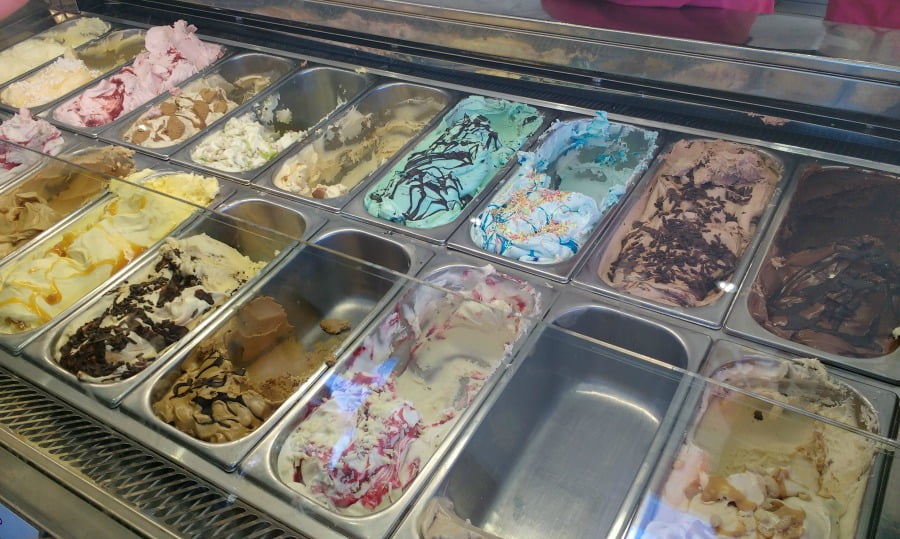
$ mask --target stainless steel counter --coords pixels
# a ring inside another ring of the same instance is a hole
[[[202,135],[166,153],[134,145],[143,168],[199,170],[216,176],[227,191],[175,235],[204,231],[258,260],[272,258],[265,272],[215,309],[143,373],[121,385],[94,387],[61,370],[55,360],[63,329],[139,268],[133,265],[50,324],[0,355],[0,457],[9,467],[0,490],[0,500],[54,533],[82,535],[62,526],[85,503],[84,521],[99,507],[105,514],[84,525],[111,536],[294,537],[418,537],[422,515],[434,495],[451,499],[461,517],[504,536],[632,536],[639,532],[683,441],[687,440],[704,394],[742,390],[710,379],[718,366],[748,355],[774,362],[795,357],[796,347],[757,328],[751,343],[727,323],[776,232],[768,225],[783,218],[794,183],[793,169],[836,164],[900,174],[897,146],[885,144],[895,111],[861,99],[858,111],[879,116],[871,134],[788,105],[781,110],[792,119],[785,125],[767,125],[758,115],[788,91],[796,103],[809,99],[808,91],[766,83],[784,72],[814,82],[834,79],[837,90],[815,85],[817,112],[841,109],[851,94],[882,86],[893,100],[897,70],[876,64],[834,66],[825,58],[646,37],[563,25],[542,17],[535,2],[494,3],[491,14],[465,6],[372,1],[274,4],[187,2],[177,6],[206,39],[226,44],[230,54],[212,68],[224,69],[231,60],[269,55],[282,59],[277,83],[224,117],[212,131],[275,91],[285,92],[301,128],[320,135],[354,107],[377,109],[393,97],[439,97],[439,116],[468,94],[497,97],[535,106],[545,120],[591,117],[597,109],[610,108],[610,120],[660,133],[661,146],[683,138],[721,138],[753,146],[784,163],[785,173],[724,296],[710,310],[674,309],[597,284],[596,255],[607,246],[610,226],[600,226],[574,264],[557,272],[461,246],[470,220],[507,180],[512,167],[505,167],[437,237],[369,216],[361,201],[379,177],[400,161],[396,155],[364,179],[350,198],[329,203],[290,194],[273,186],[272,175],[305,147],[301,141],[249,174],[226,174],[191,162],[190,151]],[[416,290],[431,290],[436,305],[454,296],[427,283],[445,273],[473,271],[488,264],[530,290],[539,304],[497,366],[386,506],[364,517],[340,510],[292,484],[279,467],[285,441],[332,393],[361,353],[388,328],[395,313],[414,311]],[[339,350],[335,366],[323,366],[247,439],[225,444],[204,443],[160,421],[151,406],[180,373],[179,367],[203,341],[231,321],[240,307],[261,294],[285,301],[298,342],[312,343],[320,317],[350,319],[353,330]],[[803,348],[802,353],[817,356],[880,419],[872,432],[841,430],[872,444],[874,453],[856,537],[893,537],[900,525],[900,470],[890,464],[899,445],[897,428],[900,394],[893,353],[872,364]],[[709,85],[729,93],[721,108],[702,99],[704,90],[689,76],[697,100],[633,86],[606,87],[605,62],[620,62],[620,75],[667,57],[678,61],[637,77],[666,83],[695,66],[741,65],[741,78],[712,78]],[[94,3],[84,6],[127,28],[170,22],[172,14],[152,5]],[[79,135],[60,125],[72,148],[121,142],[123,127],[161,101],[157,98],[114,125]],[[7,483],[30,477],[48,496],[63,484],[70,491],[59,514],[38,510],[34,491]],[[608,217],[619,225],[655,172],[651,166]],[[757,402],[809,418],[809,413],[764,397]],[[402,147],[408,151],[436,124],[434,120]],[[822,417],[811,419],[843,429]]]

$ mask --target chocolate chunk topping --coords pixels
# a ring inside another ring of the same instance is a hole
[[[188,288],[197,287],[193,295],[210,305],[215,304],[212,294],[198,287],[203,284],[197,276],[182,271],[179,262],[181,254],[176,248],[164,252],[154,266],[155,276],[143,282],[127,283],[118,290],[110,306],[95,318],[79,327],[60,349],[60,365],[74,374],[83,374],[94,377],[105,377],[115,374],[119,377],[126,378],[141,371],[155,356],[148,358],[138,357],[136,362],[130,363],[112,360],[109,354],[121,352],[131,345],[135,345],[134,335],[139,337],[157,353],[183,338],[189,329],[168,320],[156,320],[148,314],[180,297]]]

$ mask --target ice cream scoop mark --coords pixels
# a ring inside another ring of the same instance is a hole
[[[320,322],[321,329],[327,333],[333,335],[337,335],[350,329],[351,325],[349,321],[342,319],[325,319]]]

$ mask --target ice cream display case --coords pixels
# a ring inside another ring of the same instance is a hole
[[[506,0],[487,6],[466,2],[96,1],[27,3],[0,44],[0,264],[0,536],[493,538],[900,537],[900,472],[892,461],[900,445],[900,244],[898,122],[900,59],[884,52],[894,34],[823,23],[816,44],[772,45],[779,18],[738,16],[747,38],[686,27],[655,33],[611,21],[626,12],[573,2]]]

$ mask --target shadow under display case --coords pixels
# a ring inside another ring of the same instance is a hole
[[[760,46],[772,20],[760,16],[747,44],[574,25],[542,2],[502,2],[490,7],[374,1],[360,2],[78,2],[25,13],[5,48],[41,49],[44,58],[0,86],[0,537],[21,536],[171,537],[894,537],[900,534],[900,472],[892,465],[898,442],[900,263],[896,131],[897,67],[875,56],[837,61],[832,26],[825,46],[786,52]],[[78,65],[78,52],[120,41],[115,36],[143,36],[144,48],[110,69]],[[28,112],[5,104],[9,90],[27,95],[55,85],[56,71],[85,77]]]

